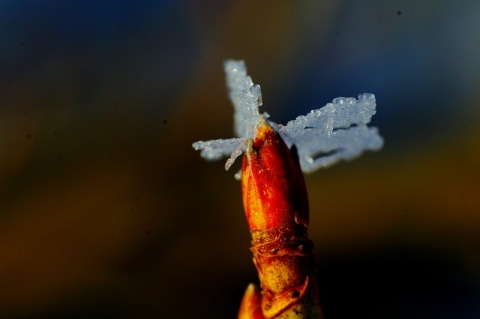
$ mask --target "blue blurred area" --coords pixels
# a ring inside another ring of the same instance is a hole
[[[413,1],[397,1],[389,5],[366,1],[358,1],[354,3],[340,2],[332,12],[325,36],[318,37],[313,14],[311,27],[297,30],[302,40],[296,40],[289,63],[295,66],[283,74],[281,94],[265,97],[267,109],[278,108],[278,112],[270,111],[282,122],[321,106],[338,96],[354,96],[363,92],[375,93],[379,101],[379,114],[375,119],[375,123],[385,123],[382,128],[390,139],[408,139],[409,134],[426,135],[433,131],[440,132],[447,128],[456,131],[460,130],[471,109],[469,105],[479,81],[478,55],[480,50],[476,35],[478,24],[478,4],[473,1],[463,2],[461,6],[444,0],[431,6]],[[166,109],[172,91],[178,89],[196,64],[206,57],[200,51],[216,50],[215,45],[208,47],[218,34],[204,34],[215,27],[227,5],[210,2],[197,13],[203,20],[212,11],[211,21],[192,19],[192,12],[185,12],[188,5],[171,1],[101,1],[66,2],[62,1],[6,1],[0,7],[2,54],[0,69],[4,86],[16,81],[35,80],[34,85],[48,86],[47,82],[73,81],[72,77],[57,70],[60,65],[84,79],[85,90],[92,91],[104,86],[114,89],[127,90],[137,98],[145,98],[150,112],[160,106]],[[289,41],[287,37],[279,49],[288,50]],[[221,60],[230,56],[219,56],[213,51],[212,57]],[[36,79],[29,79],[28,75],[38,75]],[[119,100],[125,92],[117,92]],[[410,131],[402,130],[406,126],[412,127]],[[404,134],[394,134],[398,129]],[[241,50],[252,51],[247,47]],[[263,59],[275,59],[267,56]]]
[[[362,92],[375,92],[378,103],[378,114],[373,120],[375,124],[380,126],[388,144],[400,140],[410,150],[409,140],[413,137],[428,139],[432,136],[440,136],[462,132],[472,115],[472,99],[478,98],[477,89],[480,79],[480,67],[479,62],[480,44],[476,39],[480,25],[478,18],[479,6],[475,1],[463,2],[461,6],[447,1],[439,2],[432,6],[413,1],[397,1],[395,5],[363,1],[343,3],[333,18],[328,35],[321,41],[312,40],[313,46],[302,48],[305,56],[298,67],[291,90],[283,90],[287,96],[277,98],[284,105],[297,105],[283,116],[284,121],[298,114],[304,114],[314,107],[320,106],[338,96],[354,96]],[[303,37],[315,36],[315,30],[307,30]]]
[[[168,100],[185,79],[185,75],[193,61],[191,54],[194,41],[189,24],[178,5],[171,1],[146,1],[142,2],[128,1],[84,1],[80,2],[56,1],[17,1],[2,3],[0,8],[1,46],[1,56],[0,71],[2,75],[3,88],[17,84],[30,85],[47,90],[78,90],[78,108],[96,107],[99,98],[103,98],[102,91],[110,91],[109,100],[116,101],[131,97],[136,100],[145,99],[141,107],[158,115],[159,104],[161,110],[165,111]],[[119,105],[131,109],[131,105],[124,106]]]
[[[386,140],[384,149],[307,178],[312,210],[310,233],[319,253],[319,279],[326,318],[477,318],[480,312],[479,233],[480,225],[478,128],[480,111],[480,2],[476,1],[349,1],[32,1],[0,1],[0,173],[0,318],[223,318],[235,316],[243,289],[256,278],[248,246],[250,240],[242,210],[239,188],[229,172],[223,172],[223,163],[204,163],[190,146],[193,141],[231,137],[233,111],[227,98],[222,65],[227,58],[244,59],[254,82],[262,86],[264,106],[273,121],[282,123],[322,106],[339,96],[355,96],[366,91],[377,96],[377,113],[372,120]]]

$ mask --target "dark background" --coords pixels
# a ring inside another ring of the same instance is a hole
[[[319,285],[326,318],[480,318],[480,89],[480,1],[24,1],[0,1],[0,318],[234,318],[246,284],[257,281],[249,249],[250,239],[242,207],[239,184],[232,176],[239,166],[225,173],[222,162],[208,164],[190,147],[193,141],[232,137],[232,108],[227,98],[222,65],[226,58],[244,59],[254,82],[262,85],[264,108],[280,124],[340,97],[367,92],[377,94],[377,115],[372,119],[386,141],[383,150],[306,176],[311,206],[311,235],[318,261]]]

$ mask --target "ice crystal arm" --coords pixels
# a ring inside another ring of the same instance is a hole
[[[221,139],[206,141],[200,141],[193,143],[193,149],[201,151],[201,156],[208,160],[218,160],[224,157],[228,156],[238,148],[242,143],[244,139],[238,138],[234,138],[230,139]]]
[[[376,128],[366,127],[375,113],[375,98],[373,94],[360,94],[358,100],[351,98],[337,98],[320,109],[314,110],[305,116],[301,116],[285,125],[277,125],[277,130],[289,146],[296,145],[302,170],[308,172],[331,165],[341,160],[348,160],[358,156],[366,150],[377,150],[382,147],[383,141]]]
[[[208,160],[218,160],[224,157],[231,156],[225,165],[227,171],[233,163],[235,159],[239,156],[245,151],[246,147],[244,138],[233,138],[231,139],[221,139],[206,141],[200,141],[196,142],[192,145],[195,150],[201,150],[201,156]]]
[[[201,150],[201,156],[208,160],[217,160],[226,156],[230,156],[225,165],[227,171],[238,156],[240,156],[245,150],[245,139],[255,137],[257,125],[261,116],[259,113],[259,108],[262,104],[262,99],[260,86],[253,83],[251,78],[247,74],[245,63],[241,61],[227,60],[224,64],[224,68],[227,80],[227,85],[229,89],[229,96],[234,108],[235,135],[240,138],[226,139],[222,139],[207,141],[200,141],[193,144],[194,150]]]
[[[235,110],[234,116],[235,128],[235,134],[239,137],[249,138],[254,136],[256,133],[256,127],[260,116],[258,107],[262,105],[262,99],[260,87],[259,85],[254,85],[251,78],[247,74],[245,63],[242,61],[227,60],[224,64],[224,70],[226,74],[227,84],[229,91],[229,96]]]

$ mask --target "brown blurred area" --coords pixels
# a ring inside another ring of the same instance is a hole
[[[194,141],[232,137],[232,111],[224,84],[222,61],[227,58],[243,58],[254,81],[262,86],[264,104],[274,120],[287,114],[301,115],[332,100],[334,94],[310,105],[300,92],[333,83],[332,88],[350,96],[368,89],[377,94],[378,114],[373,121],[387,141],[382,151],[306,176],[311,208],[310,232],[319,264],[319,282],[326,318],[444,318],[474,318],[480,314],[480,164],[479,61],[458,55],[447,64],[436,52],[440,45],[434,40],[414,49],[433,63],[420,71],[415,61],[407,72],[400,53],[412,51],[410,37],[427,37],[434,28],[448,28],[453,22],[443,16],[453,9],[444,1],[432,8],[400,1],[390,5],[370,3],[352,8],[340,1],[302,3],[284,2],[162,2],[152,7],[141,1],[132,5],[106,4],[44,5],[24,0],[24,6],[2,8],[14,17],[4,20],[4,58],[0,88],[0,258],[0,318],[234,318],[246,284],[257,281],[249,249],[250,238],[243,212],[239,184],[232,176],[240,164],[225,173],[222,162],[207,163],[190,147]],[[441,45],[480,49],[451,35]],[[318,85],[309,70],[321,67],[317,59],[326,64],[326,75],[318,73]],[[428,80],[416,91],[407,83],[420,76]],[[367,43],[362,47],[354,34],[358,24]],[[476,63],[465,73],[465,60]],[[357,64],[368,65],[366,71],[354,69]],[[394,108],[399,98],[406,107]],[[449,18],[458,19],[463,11],[458,11]],[[438,82],[439,74],[444,74],[445,82]],[[68,20],[77,14],[79,22]],[[378,82],[369,79],[381,74]],[[465,33],[473,32],[468,24]]]

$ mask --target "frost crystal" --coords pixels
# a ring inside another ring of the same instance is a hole
[[[233,104],[235,112],[234,118],[235,124],[235,134],[239,137],[251,137],[255,136],[257,123],[260,117],[259,108],[262,104],[261,90],[259,85],[254,85],[251,78],[247,75],[244,61],[237,61],[229,60],[224,63],[224,68],[227,78],[227,83],[229,90],[229,97]]]
[[[286,126],[278,125],[276,129],[289,146],[296,145],[303,172],[311,172],[319,168],[329,166],[343,159],[348,160],[360,155],[364,150],[378,150],[383,146],[383,140],[379,135],[376,127],[366,127],[375,112],[375,99],[374,94],[360,94],[358,100],[354,98],[337,98],[320,109],[314,110],[305,116],[299,116],[295,120],[288,122]]]
[[[268,117],[266,114],[262,115],[259,114],[259,108],[262,104],[261,90],[259,85],[254,85],[251,78],[247,75],[246,70],[245,63],[241,61],[227,60],[224,64],[224,69],[226,74],[230,100],[231,100],[235,111],[234,115],[235,129],[235,134],[240,138],[229,139],[223,140],[223,139],[208,141],[200,141],[193,144],[194,150],[201,150],[201,156],[209,160],[216,160],[229,155],[230,156],[225,165],[227,171],[238,156],[240,156],[246,149],[246,139],[255,137],[258,122],[261,116]]]
[[[281,135],[289,147],[296,145],[302,170],[306,172],[311,172],[319,168],[331,165],[341,160],[348,160],[360,155],[363,151],[380,149],[384,143],[378,132],[377,128],[367,126],[375,112],[375,95],[366,93],[359,95],[358,100],[354,98],[337,98],[323,107],[289,122],[285,126],[269,121],[270,125]],[[255,137],[258,123],[261,117],[268,118],[267,114],[259,114],[259,108],[262,104],[260,85],[254,85],[251,79],[247,74],[245,65],[243,61],[227,60],[224,65],[230,97],[235,109],[234,121],[237,138],[206,141],[200,141],[193,144],[194,150],[201,150],[201,156],[209,160],[217,160],[230,155],[224,167],[228,170],[236,158],[246,150],[246,140]]]

